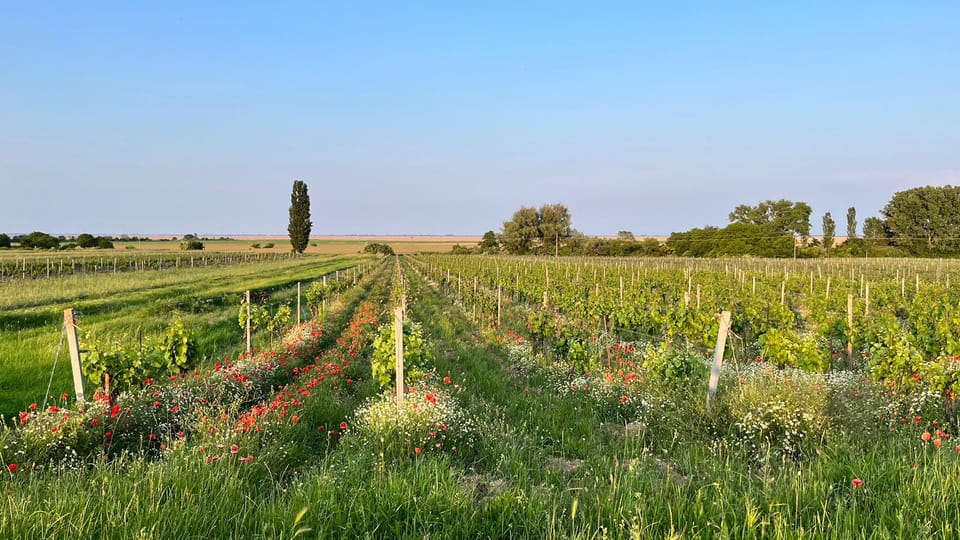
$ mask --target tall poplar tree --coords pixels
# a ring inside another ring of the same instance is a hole
[[[302,181],[294,180],[291,198],[291,205],[289,209],[289,220],[288,231],[293,251],[299,253],[303,253],[307,247],[309,240],[312,224],[310,217],[310,202],[306,184]]]
[[[835,237],[836,227],[835,221],[832,217],[830,212],[826,212],[823,217],[822,223],[823,233],[823,246],[828,254],[833,246]]]

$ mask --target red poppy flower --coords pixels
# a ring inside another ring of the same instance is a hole
[[[858,478],[854,478],[851,482],[854,487],[860,487],[864,483],[862,479]]]
[[[56,406],[52,406],[48,408],[48,411],[52,413],[56,413],[59,412],[59,408],[55,407]]]
[[[415,451],[416,454],[420,454],[422,451],[423,450],[419,447],[415,447],[414,451]]]
[[[150,433],[148,439],[149,437],[149,440],[153,441],[157,440],[157,435],[153,433]]]
[[[19,469],[18,465],[14,463],[11,463],[7,466],[8,470],[8,471],[13,472],[17,471]]]
[[[925,442],[929,442],[932,436],[933,435],[929,432],[924,432],[921,436],[922,441]]]
[[[113,434],[109,431],[104,434],[105,439],[106,438],[111,438]]]
[[[348,425],[345,421],[340,423],[340,429],[342,430],[346,430],[348,427]]]
[[[425,397],[428,402],[432,403],[436,403],[436,397],[431,393],[427,393]]]
[[[238,445],[234,444],[230,446],[230,453],[232,454],[236,454],[239,452],[239,448]]]
[[[448,376],[447,376],[443,378],[443,383],[446,384],[450,384],[451,382],[451,378]]]
[[[36,410],[37,408],[37,404],[35,403],[31,403],[28,408],[31,410]]]
[[[118,415],[120,411],[120,405],[115,405],[111,408],[110,417],[115,419]]]

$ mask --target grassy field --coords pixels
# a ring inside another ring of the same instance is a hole
[[[141,329],[148,340],[157,336],[175,316],[194,329],[203,353],[213,359],[236,355],[244,347],[237,319],[240,296],[244,290],[271,291],[271,304],[295,303],[296,282],[308,282],[354,265],[361,259],[344,256],[310,256],[287,261],[241,264],[227,268],[201,268],[68,277],[58,279],[22,280],[0,283],[0,394],[0,412],[8,417],[32,402],[42,402],[54,361],[59,358],[51,387],[51,394],[72,393],[72,383],[66,347],[60,340],[64,308],[71,307],[78,310],[82,341],[133,343]],[[268,338],[260,336],[257,344],[263,346]]]
[[[254,402],[197,399],[222,379],[234,380],[237,372],[215,370],[184,386],[143,388],[142,397],[64,418],[64,411],[27,413],[20,428],[0,431],[5,497],[0,503],[0,537],[193,538],[879,538],[954,538],[960,521],[960,449],[939,397],[917,389],[895,393],[860,368],[810,372],[753,361],[725,364],[717,401],[710,408],[705,404],[707,359],[696,355],[661,364],[657,351],[626,342],[614,358],[585,368],[571,350],[559,355],[528,339],[536,307],[507,298],[502,305],[502,326],[493,325],[488,302],[476,316],[456,278],[439,285],[442,268],[428,275],[426,262],[402,263],[410,337],[406,353],[423,359],[419,375],[411,374],[402,407],[392,401],[390,384],[383,389],[371,379],[386,347],[374,346],[398,293],[389,260],[351,293],[355,298],[323,328],[317,347],[304,349],[287,379]],[[196,408],[178,420],[143,412],[169,408],[171,401]],[[133,430],[121,454],[106,444]],[[49,458],[80,450],[80,459]],[[779,288],[766,292],[778,304]]]

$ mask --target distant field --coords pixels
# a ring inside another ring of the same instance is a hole
[[[388,244],[398,253],[437,252],[449,252],[455,244],[474,246],[480,241],[481,237],[463,236],[320,236],[312,238],[306,253],[323,254],[354,254],[360,252],[369,243],[375,242]],[[214,240],[204,241],[206,251],[236,252],[241,251],[264,252],[286,252],[290,250],[289,238],[278,236],[240,236],[230,240]],[[179,249],[179,240],[174,241],[169,239],[144,242],[115,242],[116,249],[123,250],[130,246],[135,249],[146,250],[166,251]],[[273,242],[274,247],[266,248],[262,246]],[[252,244],[260,244],[260,248],[254,248]]]

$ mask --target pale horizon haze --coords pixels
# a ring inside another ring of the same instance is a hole
[[[813,232],[819,234],[822,214],[831,211],[839,236],[846,233],[846,208],[856,206],[859,222],[877,214],[895,192],[923,185],[960,184],[960,3],[953,1],[879,2],[322,2],[242,3],[184,2],[0,2],[0,233],[123,234],[285,235],[293,180],[306,181],[312,203],[313,235],[478,235],[501,226],[519,206],[559,202],[570,207],[575,228],[590,235],[659,235],[709,225],[723,226],[735,205],[782,198],[809,202]]]

